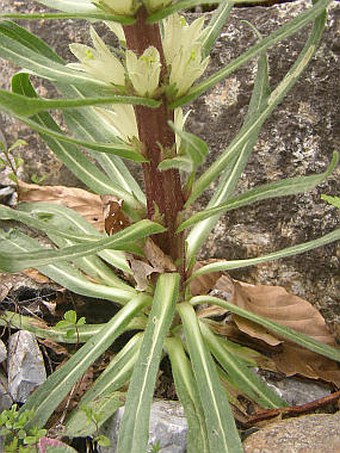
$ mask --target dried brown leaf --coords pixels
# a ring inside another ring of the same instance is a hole
[[[38,202],[40,201],[52,203],[65,206],[76,211],[84,217],[100,231],[104,231],[104,223],[102,211],[102,202],[99,195],[94,194],[78,188],[59,186],[42,186],[34,184],[29,184],[19,181],[19,202]]]
[[[214,288],[217,281],[222,276],[222,272],[211,272],[211,273],[200,275],[193,279],[190,286],[191,294],[194,296],[207,294]],[[212,259],[210,260],[200,261],[196,262],[193,270],[196,271],[205,265],[217,260]]]
[[[123,204],[123,200],[116,197],[112,195],[100,195],[103,205],[103,214],[105,227],[105,231],[110,235],[114,234],[122,230],[127,227],[130,223],[129,219],[125,215],[122,209]]]
[[[297,374],[304,376],[311,379],[321,379],[327,382],[332,382],[340,389],[340,370],[339,366],[336,362],[295,345],[288,342],[285,342],[281,353],[271,358],[276,364],[278,370],[288,376],[291,376]]]
[[[334,345],[335,343],[333,336],[330,334],[324,319],[318,311],[310,303],[303,299],[287,292],[283,287],[275,286],[258,285],[256,286],[234,280],[234,291],[232,299],[232,303],[242,308],[293,329],[301,333],[308,335],[321,342]],[[240,329],[250,335],[255,335],[265,341],[267,331],[262,334],[263,330],[256,328],[257,324],[254,324],[239,317],[235,317],[235,321]],[[223,277],[216,283],[216,288],[223,289],[224,282]],[[227,282],[230,286],[229,278]]]
[[[162,251],[150,237],[146,239],[144,249],[145,255],[148,261],[153,268],[159,272],[172,272],[176,271],[176,267],[171,258]]]

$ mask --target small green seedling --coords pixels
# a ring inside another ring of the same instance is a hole
[[[323,194],[321,195],[321,199],[327,202],[327,203],[332,205],[339,209],[340,209],[340,197],[335,196],[331,196]]]
[[[14,150],[21,146],[25,146],[28,144],[23,140],[19,139],[14,142],[10,147],[8,147],[5,139],[2,133],[0,133],[0,170],[5,168],[9,168],[10,170],[8,177],[11,180],[16,184],[18,183],[18,169],[22,166],[24,162],[22,158],[13,155]]]
[[[106,436],[102,434],[100,434],[99,429],[100,424],[101,420],[100,421],[101,416],[94,412],[94,411],[92,407],[85,405],[80,408],[84,411],[89,422],[92,422],[95,426],[95,432],[93,438],[93,442],[96,442],[99,446],[104,447],[108,447],[112,444],[111,443],[110,439]]]
[[[22,412],[19,412],[18,405],[14,404],[9,410],[4,410],[0,415],[0,434],[4,439],[4,446],[6,453],[20,453],[23,451],[27,453],[36,452],[36,446],[39,441],[39,439],[46,435],[47,431],[46,429],[40,429],[35,426],[28,430],[25,427],[29,421],[33,418],[34,412],[33,410],[26,410]]]
[[[77,320],[77,314],[74,310],[70,310],[64,313],[64,319],[58,322],[55,327],[59,329],[66,329],[66,336],[69,338],[76,336],[77,338],[77,343],[79,343],[79,327],[85,325],[86,321],[85,317],[82,317]]]

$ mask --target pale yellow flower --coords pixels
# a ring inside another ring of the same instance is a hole
[[[93,77],[108,84],[118,86],[125,86],[125,69],[121,62],[112,53],[92,27],[91,28],[90,32],[94,48],[86,45],[74,43],[69,46],[71,51],[78,59],[81,63],[72,63],[68,65],[72,68],[86,72]]]
[[[138,138],[138,134],[137,123],[133,106],[126,104],[116,104],[109,108],[104,108],[96,107],[95,109],[101,120],[113,129],[117,136],[126,142],[131,142],[135,137]]]
[[[170,70],[169,84],[175,86],[177,97],[186,93],[197,79],[203,74],[209,62],[209,58],[202,59],[202,36],[204,32],[203,28],[204,24],[204,17],[195,20],[192,24],[188,25],[184,17],[177,14],[173,14],[166,19],[164,29],[163,46],[166,62]]]
[[[160,57],[158,50],[154,47],[150,45],[139,58],[133,51],[129,50],[126,53],[126,63],[127,73],[130,80],[136,93],[142,96],[152,97],[159,86],[159,80],[161,68]]]

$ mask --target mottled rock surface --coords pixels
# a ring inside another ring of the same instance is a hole
[[[322,172],[330,160],[333,150],[340,144],[338,107],[339,35],[340,5],[334,1],[330,7],[328,25],[320,47],[312,63],[286,99],[266,123],[238,188],[238,192],[280,178]],[[264,202],[232,212],[220,220],[200,256],[237,259],[255,256],[319,237],[333,230],[339,222],[338,212],[320,199],[321,193],[334,194],[339,190],[339,168],[328,180],[316,189],[304,195]],[[333,244],[299,256],[234,272],[234,277],[253,283],[277,284],[310,301],[320,309],[334,331],[339,332],[340,307],[339,300],[339,246]],[[253,60],[194,103],[187,127],[208,141],[211,151],[209,162],[228,145],[241,125],[251,93],[256,64]],[[227,64],[257,39],[251,29],[243,20],[249,20],[264,36],[306,8],[306,1],[300,0],[267,8],[257,7],[236,9],[231,16],[213,52],[208,72],[212,73]],[[76,179],[59,163],[34,134],[8,117],[2,116],[1,125],[9,142],[19,137],[27,140],[29,144],[22,152],[25,162],[25,173],[27,180],[34,174],[47,176],[46,183],[77,184]],[[67,59],[71,58],[68,48],[69,42],[88,42],[88,30],[82,21],[44,21],[28,22],[28,28],[43,38]],[[271,82],[272,88],[276,85],[293,62],[304,43],[307,35],[305,30],[277,45],[269,52]],[[6,11],[39,12],[44,8],[33,2],[0,0],[0,9]],[[0,61],[0,86],[9,88],[9,78],[16,71],[10,63]],[[46,83],[41,83],[40,92],[45,95],[51,87]],[[214,189],[213,187],[200,201],[202,207]],[[110,41],[110,34],[102,26],[106,40]]]
[[[340,451],[340,412],[333,415],[320,414],[304,416],[287,420],[272,424],[249,436],[243,444],[245,453],[335,453]]]
[[[9,340],[8,353],[8,389],[11,396],[15,402],[24,403],[33,390],[43,383],[46,379],[46,372],[42,355],[34,335],[27,331],[21,330],[11,336]]]
[[[160,449],[156,451],[162,453],[185,453],[186,449],[187,425],[182,406],[178,402],[172,401],[155,401],[152,405],[150,418],[149,441],[149,446],[155,445],[159,444]],[[120,408],[116,413],[101,429],[102,433],[110,438],[112,445],[108,448],[102,448],[101,451],[109,453],[115,453],[116,451],[118,432],[124,409]]]

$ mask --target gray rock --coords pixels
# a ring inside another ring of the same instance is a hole
[[[156,401],[152,404],[150,420],[149,439],[149,446],[160,444],[160,453],[185,453],[186,449],[187,425],[182,406],[178,402],[172,401],[165,401]],[[113,453],[117,453],[117,440],[120,423],[124,412],[124,408],[120,408],[112,418],[105,423],[101,429],[101,433],[110,438],[112,445],[108,448],[102,448],[102,452]]]
[[[0,371],[0,412],[10,408],[12,406],[13,402],[12,398],[8,391],[8,383],[6,378]]]
[[[271,424],[248,437],[243,444],[245,453],[336,453],[340,451],[340,411],[333,415],[324,414],[308,415]]]
[[[1,339],[0,341],[0,363],[1,363],[6,359],[7,355],[7,349],[5,345]]]
[[[290,406],[301,405],[314,401],[330,394],[331,392],[330,388],[326,385],[322,385],[316,382],[307,381],[300,380],[292,377],[286,378],[278,378],[271,373],[261,372],[260,375],[265,381],[267,385],[277,392],[281,398],[283,398]],[[255,374],[259,374],[257,370]]]
[[[10,394],[15,402],[24,403],[33,390],[40,385],[46,380],[46,372],[42,355],[34,335],[27,331],[22,330],[11,336],[9,340],[8,355],[8,389]]]

